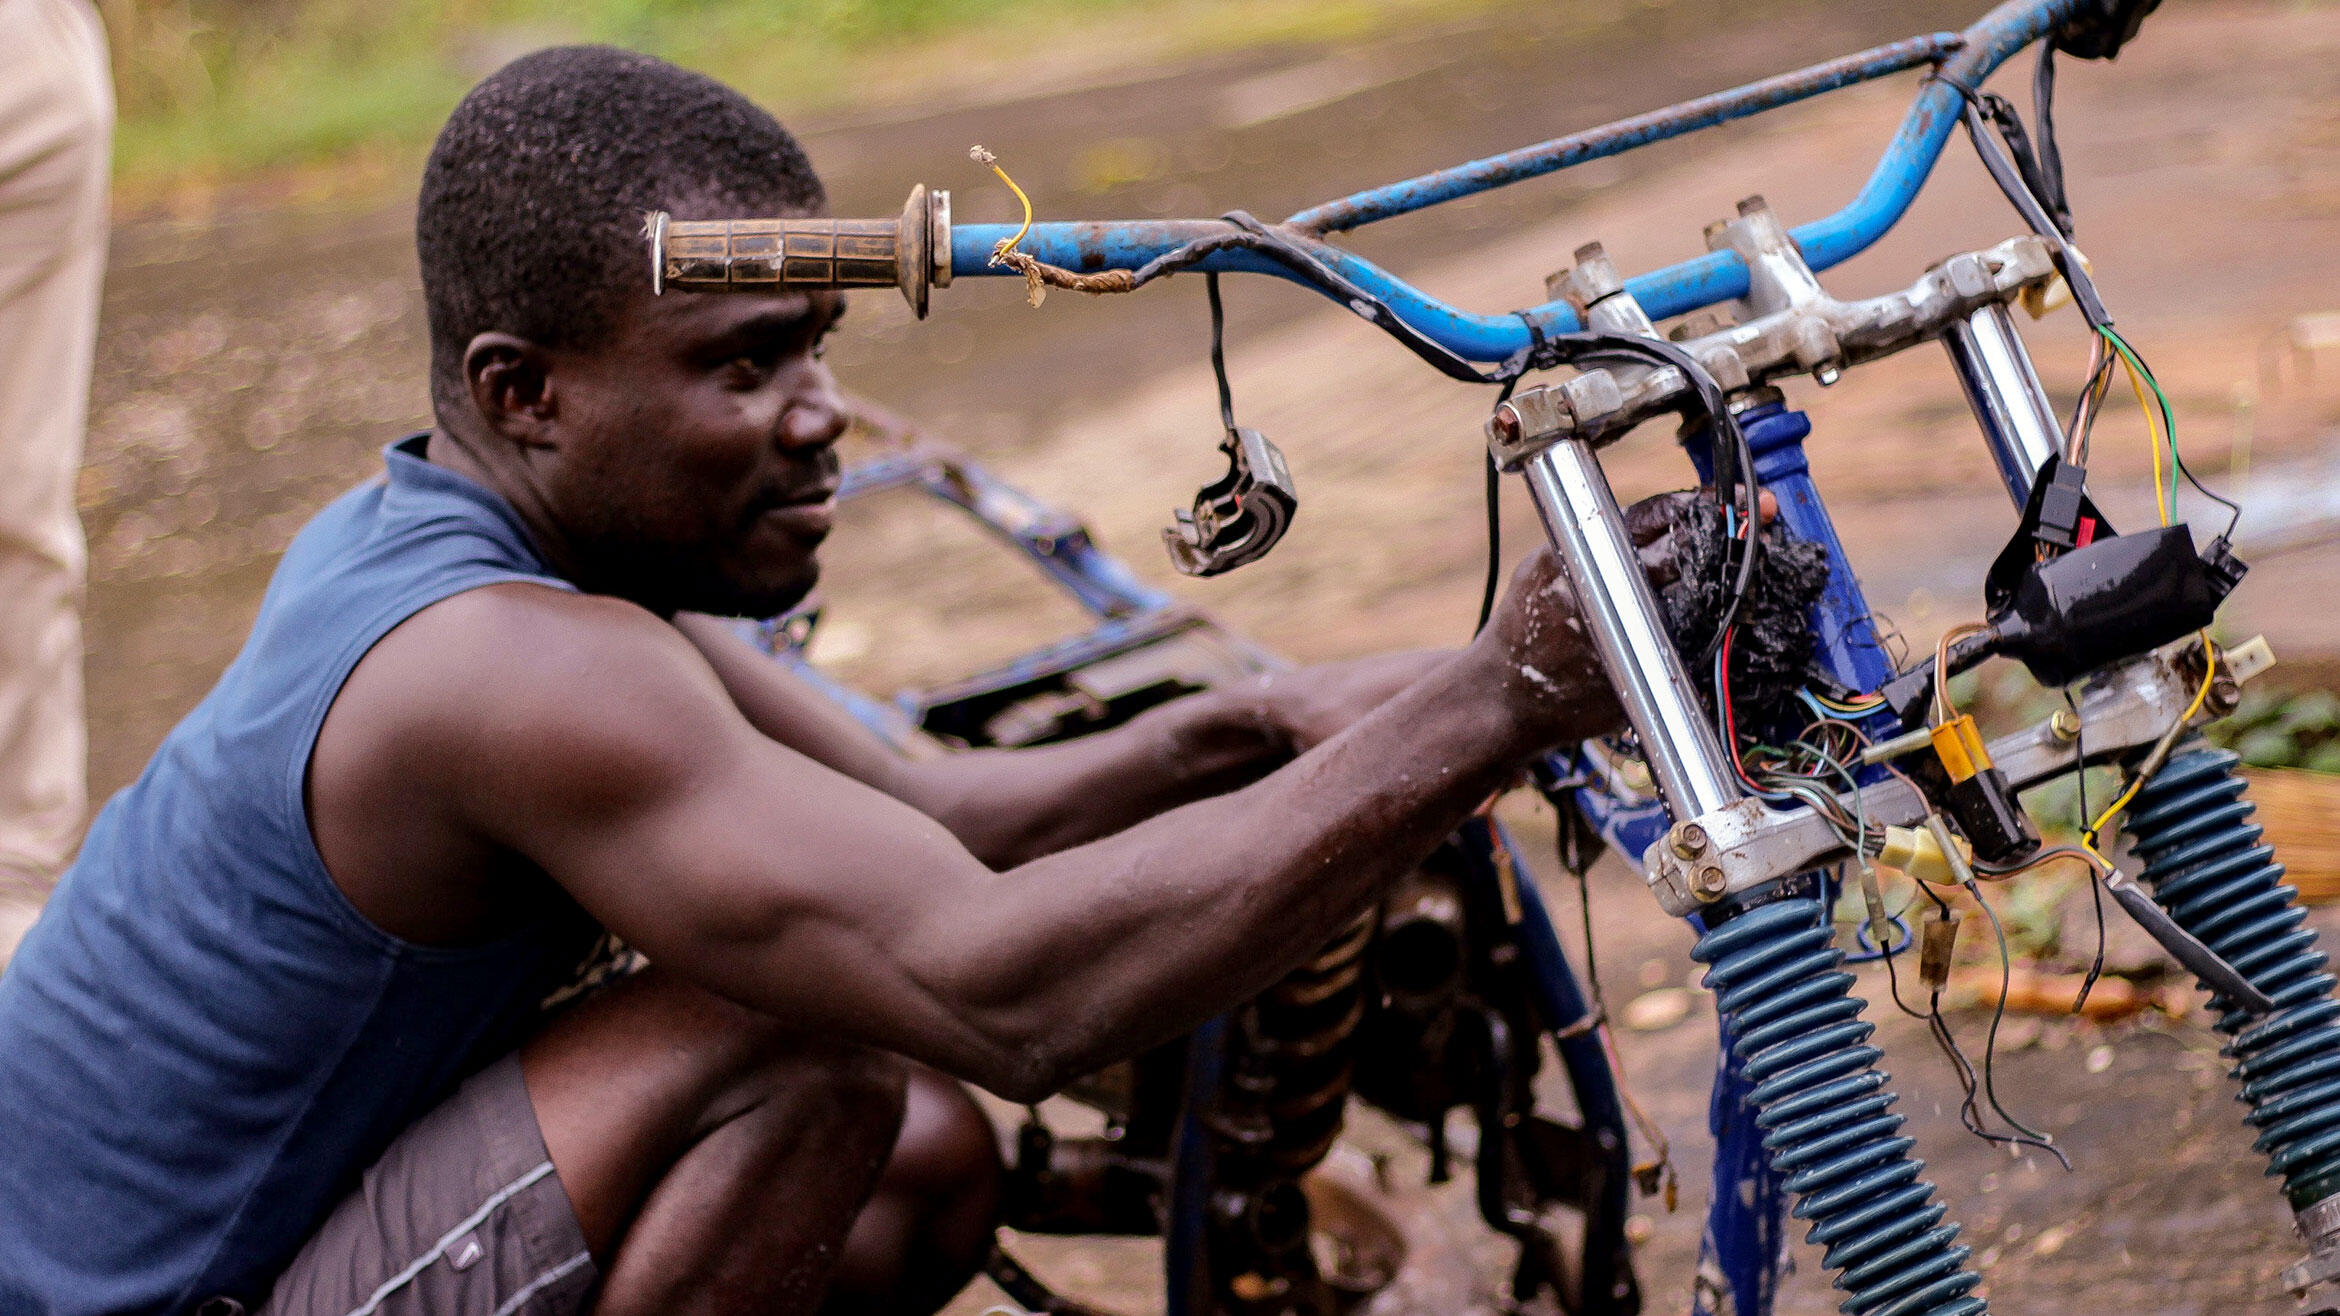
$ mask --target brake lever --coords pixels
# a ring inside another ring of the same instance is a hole
[[[1173,509],[1173,523],[1162,532],[1174,568],[1187,576],[1205,577],[1223,573],[1263,557],[1283,536],[1296,512],[1297,496],[1281,450],[1255,429],[1231,426],[1219,448],[1231,461],[1228,474],[1198,491],[1192,509]]]

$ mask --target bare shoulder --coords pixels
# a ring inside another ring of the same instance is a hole
[[[666,621],[629,602],[521,582],[469,590],[420,610],[388,635],[358,664],[335,701],[312,760],[312,802],[320,805],[343,784],[378,790],[395,777],[399,794],[456,798],[470,814],[579,804],[573,793],[620,795],[690,769],[731,738],[751,732],[698,651]]]

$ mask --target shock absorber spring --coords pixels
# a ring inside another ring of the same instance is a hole
[[[1758,906],[1706,933],[1693,949],[1727,1024],[1733,1053],[1745,1066],[1768,1156],[1796,1200],[1793,1216],[1812,1222],[1806,1240],[1825,1249],[1823,1261],[1847,1297],[1839,1309],[1854,1316],[1982,1316],[1988,1305],[1972,1293],[1982,1278],[1964,1265],[1970,1253],[1913,1156],[1885,1073],[1875,1067],[1881,1053],[1867,1042],[1875,1027],[1860,1017],[1863,1008],[1816,899],[1798,898]]]
[[[2275,1002],[2275,1011],[2255,1020],[2213,996],[2233,1070],[2271,1176],[2280,1176],[2312,1254],[2289,1278],[2296,1289],[2340,1276],[2340,1003],[2332,998],[2333,976],[2279,863],[2256,822],[2232,753],[2197,744],[2177,753],[2141,790],[2125,820],[2146,884],[2176,921],[2223,956]]]

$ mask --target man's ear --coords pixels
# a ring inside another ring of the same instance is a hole
[[[476,409],[491,431],[526,446],[550,446],[549,427],[557,411],[550,367],[550,355],[544,347],[506,332],[485,332],[472,338],[464,357],[464,378]]]

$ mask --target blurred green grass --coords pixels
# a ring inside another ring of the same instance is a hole
[[[101,0],[113,48],[120,116],[116,144],[116,183],[127,207],[179,208],[225,189],[262,185],[293,195],[375,186],[406,172],[467,86],[508,59],[550,43],[593,40],[648,51],[722,78],[784,116],[997,98],[1035,81],[1054,87],[1110,77],[1142,63],[1257,45],[1348,40],[1421,19],[1449,22],[1498,0],[710,0]]]

